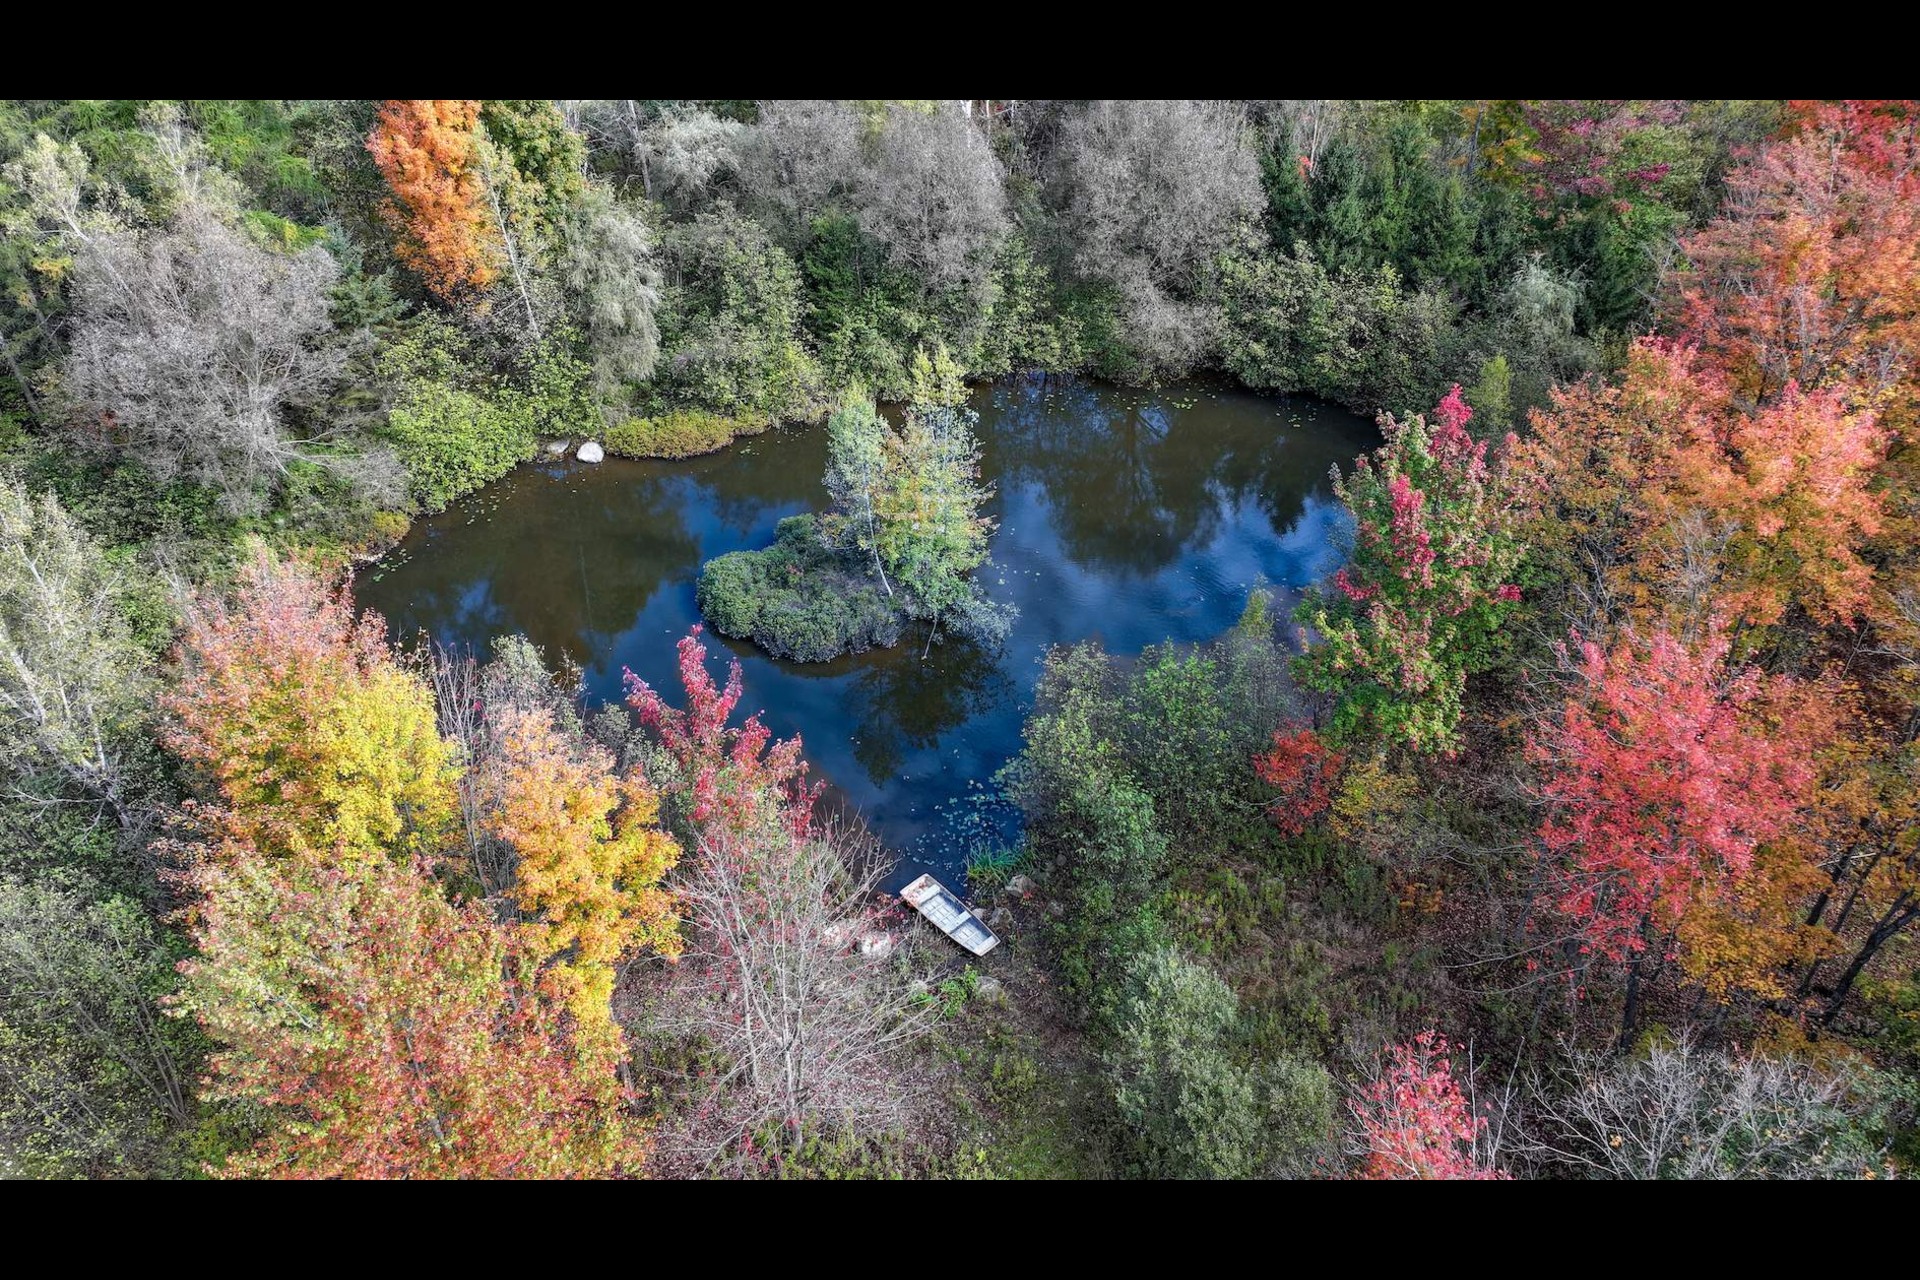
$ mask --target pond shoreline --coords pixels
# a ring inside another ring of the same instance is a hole
[[[976,386],[969,404],[981,414],[982,474],[997,489],[988,510],[999,522],[981,585],[1021,613],[1007,642],[992,653],[957,639],[936,643],[923,661],[917,642],[806,665],[784,662],[707,630],[711,666],[738,658],[746,681],[741,715],[759,710],[776,736],[800,735],[814,772],[904,860],[900,872],[931,870],[951,887],[964,888],[964,862],[973,845],[1010,838],[1012,817],[992,796],[992,777],[1019,748],[1021,721],[1047,645],[1095,639],[1121,657],[1162,642],[1202,643],[1237,621],[1249,590],[1263,582],[1288,595],[1340,563],[1344,513],[1332,499],[1326,474],[1377,442],[1373,424],[1328,404],[1250,393],[1208,380],[1146,391],[1050,376]],[[622,699],[625,668],[676,698],[674,644],[699,618],[693,587],[701,565],[723,553],[769,546],[779,519],[824,509],[825,430],[782,426],[690,460],[581,462],[542,455],[439,514],[420,518],[399,545],[356,575],[356,600],[385,614],[397,640],[410,641],[423,626],[441,641],[484,648],[495,635],[522,631],[553,660],[578,663],[589,704]]]

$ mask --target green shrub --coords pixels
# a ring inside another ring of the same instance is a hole
[[[939,1176],[938,1155],[923,1143],[898,1130],[863,1133],[841,1128],[828,1129],[809,1122],[796,1133],[778,1128],[765,1128],[753,1135],[753,1158],[762,1163],[760,1175],[779,1180],[904,1180]]]
[[[807,663],[898,643],[905,618],[879,588],[820,545],[813,516],[795,516],[780,522],[776,543],[767,549],[726,554],[703,565],[695,596],[703,615],[720,635],[750,639],[775,656]]]
[[[960,975],[942,980],[931,988],[918,991],[910,1000],[915,1007],[937,1009],[940,1018],[952,1018],[978,993],[980,973],[970,965]]]
[[[625,457],[682,459],[714,452],[728,445],[738,438],[763,432],[773,425],[772,419],[759,417],[732,418],[699,410],[671,410],[648,418],[628,418],[608,429],[603,440],[607,453]]]
[[[990,1034],[991,1057],[985,1090],[988,1101],[999,1107],[1020,1107],[1031,1102],[1042,1084],[1039,1064],[1003,1031]]]
[[[1333,1125],[1334,1086],[1323,1067],[1287,1059],[1263,1063],[1241,1062],[1238,1000],[1216,973],[1167,946],[1140,953],[1129,966],[1115,1024],[1115,1044],[1101,1056],[1119,1111],[1130,1132],[1144,1170],[1149,1176],[1179,1178],[1244,1178],[1299,1168],[1324,1143]]]
[[[390,413],[384,435],[392,443],[407,471],[409,492],[424,510],[437,513],[456,499],[501,476],[537,452],[537,435],[531,423],[515,414],[497,398],[479,395],[443,382],[423,379],[412,383]]]
[[[433,513],[535,456],[540,435],[567,435],[597,417],[587,390],[589,368],[567,350],[564,332],[541,342],[520,363],[511,382],[483,376],[464,363],[470,343],[445,321],[424,322],[383,352],[378,365],[381,379],[399,390],[381,436],[392,445],[407,471],[409,494],[424,509]]]
[[[1261,903],[1245,880],[1232,867],[1210,869],[1201,884],[1178,889],[1172,894],[1168,907],[1170,921],[1183,939],[1202,955],[1225,954],[1242,945],[1260,924]]]
[[[1211,287],[1223,308],[1222,354],[1225,368],[1249,387],[1311,393],[1366,413],[1386,409],[1400,413],[1438,399],[1451,367],[1444,340],[1457,326],[1456,308],[1449,298],[1431,289],[1411,290],[1389,265],[1370,271],[1329,269],[1305,244],[1296,244],[1291,255],[1226,255],[1216,265]]]
[[[977,848],[967,859],[966,870],[969,883],[978,891],[995,890],[1006,884],[1014,875],[1022,872],[1032,863],[1029,852],[1025,845],[994,844]]]
[[[386,547],[403,535],[409,522],[405,513],[384,511],[365,488],[337,470],[302,460],[289,466],[275,510],[267,514],[262,532],[271,545],[311,554],[321,563],[341,565],[356,555]]]

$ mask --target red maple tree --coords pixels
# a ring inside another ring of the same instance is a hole
[[[1771,705],[1791,705],[1801,694],[1796,681],[1728,667],[1728,640],[1718,632],[1693,648],[1663,631],[1643,645],[1626,639],[1609,651],[1583,642],[1576,665],[1579,685],[1562,710],[1529,740],[1528,755],[1544,772],[1540,795],[1552,808],[1538,830],[1540,875],[1553,911],[1572,924],[1577,954],[1630,964],[1625,1024],[1631,1026],[1645,961],[1658,965],[1681,952],[1689,970],[1716,988],[1758,984],[1772,957],[1744,948],[1732,955],[1718,940],[1728,917],[1749,917],[1747,931],[1766,925],[1785,938],[1804,879],[1766,857],[1774,846],[1796,851],[1795,828],[1813,797],[1815,744],[1766,713]]]
[[[764,806],[775,805],[796,837],[807,833],[812,823],[812,807],[823,784],[808,784],[798,736],[775,743],[757,713],[736,729],[726,725],[743,692],[741,665],[734,659],[724,690],[715,684],[706,667],[706,647],[698,640],[704,628],[696,624],[677,644],[678,668],[687,703],[685,710],[670,707],[656,690],[629,670],[625,674],[630,703],[644,725],[655,731],[679,770],[669,789],[686,805],[686,818],[697,827],[715,822],[739,832],[751,828],[764,813]]]
[[[1428,1028],[1404,1044],[1387,1046],[1381,1072],[1348,1105],[1359,1127],[1359,1142],[1364,1162],[1357,1176],[1369,1180],[1505,1180],[1510,1176],[1487,1163],[1476,1148],[1488,1125],[1484,1117],[1475,1116],[1452,1073],[1447,1039]]]
[[[1256,776],[1282,793],[1269,808],[1268,815],[1283,835],[1294,836],[1302,833],[1332,805],[1334,788],[1346,755],[1327,747],[1311,728],[1299,728],[1291,732],[1273,731],[1273,749],[1257,754],[1252,761]]]

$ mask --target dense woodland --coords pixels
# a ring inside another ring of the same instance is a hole
[[[1920,453],[1920,105],[1911,102],[11,101],[0,117],[0,1173],[33,1177],[429,1177],[1884,1178],[1920,1160]],[[993,781],[1022,814],[1020,840],[976,849],[965,887],[1011,945],[973,965],[876,888],[893,856],[854,820],[826,812],[799,740],[775,741],[696,633],[679,642],[680,685],[591,706],[557,659],[510,635],[482,654],[398,641],[350,596],[352,567],[561,438],[636,457],[688,458],[778,425],[832,433],[822,512],[783,524],[775,546],[712,561],[698,591],[709,625],[793,658],[1005,631],[974,579],[990,536],[966,386],[1002,376],[1080,376],[1148,386],[1198,373],[1380,414],[1382,444],[1335,476],[1355,531],[1347,564],[1288,611],[1265,590],[1214,644],[1111,656],[1090,642],[1051,651],[1017,757]]]

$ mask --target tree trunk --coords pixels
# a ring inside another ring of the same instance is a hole
[[[1630,1047],[1633,1033],[1637,1025],[1643,976],[1643,964],[1647,948],[1652,947],[1649,935],[1651,922],[1650,918],[1644,918],[1641,925],[1640,938],[1644,945],[1642,950],[1636,954],[1630,966],[1618,1046],[1619,1051],[1624,1052]]]
[[[1631,1044],[1632,1033],[1638,1016],[1639,992],[1641,977],[1641,961],[1637,956],[1630,966],[1620,1032],[1617,1044],[1618,1051],[1625,1052]]]
[[[1828,1005],[1821,1016],[1821,1027],[1830,1027],[1843,1006],[1853,986],[1866,966],[1885,944],[1907,927],[1920,913],[1920,901],[1916,901],[1911,894],[1902,894],[1883,915],[1836,983]]]
[[[0,350],[4,350],[6,361],[14,379],[20,388],[23,397],[30,411],[37,420],[41,418],[41,410],[28,379],[18,363],[10,340],[0,340]]]
[[[648,201],[653,199],[650,171],[637,104],[634,100],[626,100],[629,122],[633,137],[633,148],[636,159],[640,165],[643,182],[643,191]]]
[[[484,183],[502,240],[512,274],[527,317],[530,332],[537,342],[542,335],[526,284],[515,239],[504,215],[490,163],[485,162],[489,146],[483,142],[482,149]]]

